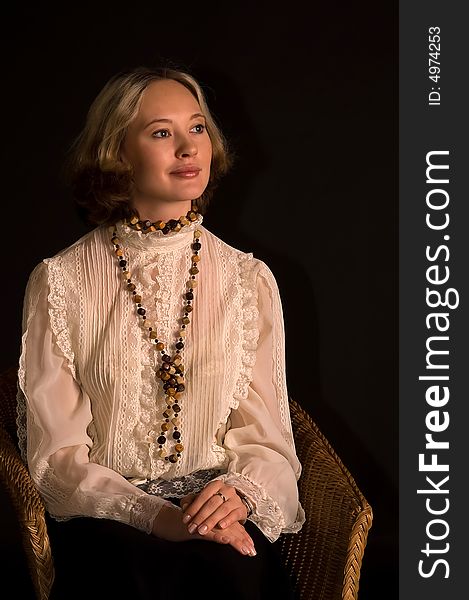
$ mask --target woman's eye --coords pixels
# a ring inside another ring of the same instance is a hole
[[[191,131],[195,129],[196,131],[196,133],[203,133],[203,132],[205,129],[205,125],[201,124],[196,124],[191,130]]]
[[[159,138],[164,138],[169,137],[170,134],[168,130],[166,129],[162,129],[164,130],[159,130],[152,133],[152,137]]]

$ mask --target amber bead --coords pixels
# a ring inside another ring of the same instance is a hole
[[[172,419],[171,420],[172,424],[175,426],[179,426],[180,422],[180,420],[177,416]]]
[[[189,223],[189,221],[187,217],[184,216],[179,219],[179,220],[182,226],[188,225]]]
[[[133,301],[136,303],[140,303],[142,302],[142,298],[139,294],[135,294],[134,296],[133,294]]]
[[[130,283],[128,284],[127,285],[127,289],[131,292],[135,291],[136,289],[136,288],[135,284],[131,283]]]
[[[161,379],[165,381],[169,379],[170,378],[170,374],[168,372],[164,372],[163,370],[163,373],[161,377]]]
[[[196,267],[192,267],[190,270],[191,275],[195,275],[199,273],[199,269]]]
[[[197,214],[195,212],[191,211],[190,210],[187,216],[191,221],[195,221],[197,218]]]
[[[176,366],[180,364],[182,359],[182,358],[179,354],[175,354],[173,358],[173,362]]]
[[[181,392],[176,392],[174,396],[175,399],[178,400],[182,398],[183,397],[183,393]]]
[[[119,243],[119,239],[115,235],[111,238],[111,242],[115,245],[118,245]]]
[[[153,330],[152,330],[149,335],[150,339],[157,339],[157,332]]]
[[[196,230],[194,233],[194,237],[196,238],[200,238],[202,236],[202,232],[200,230]]]
[[[188,324],[190,323],[190,319],[187,317],[183,317],[182,319],[182,323],[184,324]]]
[[[185,306],[184,309],[185,312],[189,313],[193,311],[193,307],[189,304]]]
[[[163,417],[168,418],[170,418],[171,414],[168,409],[163,412]]]
[[[168,431],[170,427],[168,423],[162,423],[161,428],[162,431]]]
[[[166,457],[167,455],[167,451],[163,448],[162,448],[158,451],[158,455],[162,458]]]
[[[169,387],[167,390],[167,394],[171,396],[173,396],[176,392],[176,391],[173,387]]]
[[[123,251],[121,249],[117,249],[115,252],[118,257],[123,256]]]
[[[182,444],[180,443],[176,443],[174,449],[175,447],[176,452],[180,453],[181,452],[185,449],[184,448]]]
[[[139,220],[137,216],[133,216],[130,220],[130,222],[132,225],[136,225],[137,224]]]
[[[155,346],[158,351],[160,351],[164,349],[164,343],[160,342],[155,345]]]
[[[200,261],[201,259],[200,255],[193,255],[192,258],[192,262],[196,263]]]

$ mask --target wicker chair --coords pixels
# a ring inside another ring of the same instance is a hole
[[[310,417],[295,401],[291,400],[290,408],[298,455],[304,469],[299,482],[300,498],[306,513],[306,523],[298,534],[281,536],[280,543],[285,563],[294,580],[297,597],[301,600],[357,600],[361,566],[368,533],[372,520],[372,510],[348,471]],[[53,581],[54,574],[53,561],[46,525],[44,505],[19,455],[16,432],[16,404],[17,372],[14,367],[0,374],[0,481],[7,491],[17,516],[25,554],[38,600],[47,600]]]

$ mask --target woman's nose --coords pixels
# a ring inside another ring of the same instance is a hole
[[[197,153],[197,145],[193,139],[189,138],[185,138],[181,140],[177,149],[177,154],[179,157],[190,156],[195,156]]]

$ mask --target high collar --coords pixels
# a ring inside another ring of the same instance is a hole
[[[203,216],[199,213],[196,220],[183,227],[177,232],[172,232],[165,234],[161,231],[145,233],[135,230],[124,224],[124,221],[119,221],[116,225],[117,234],[123,246],[140,250],[145,250],[149,251],[154,250],[158,252],[168,252],[176,250],[190,244],[193,239],[194,231],[202,224]]]

